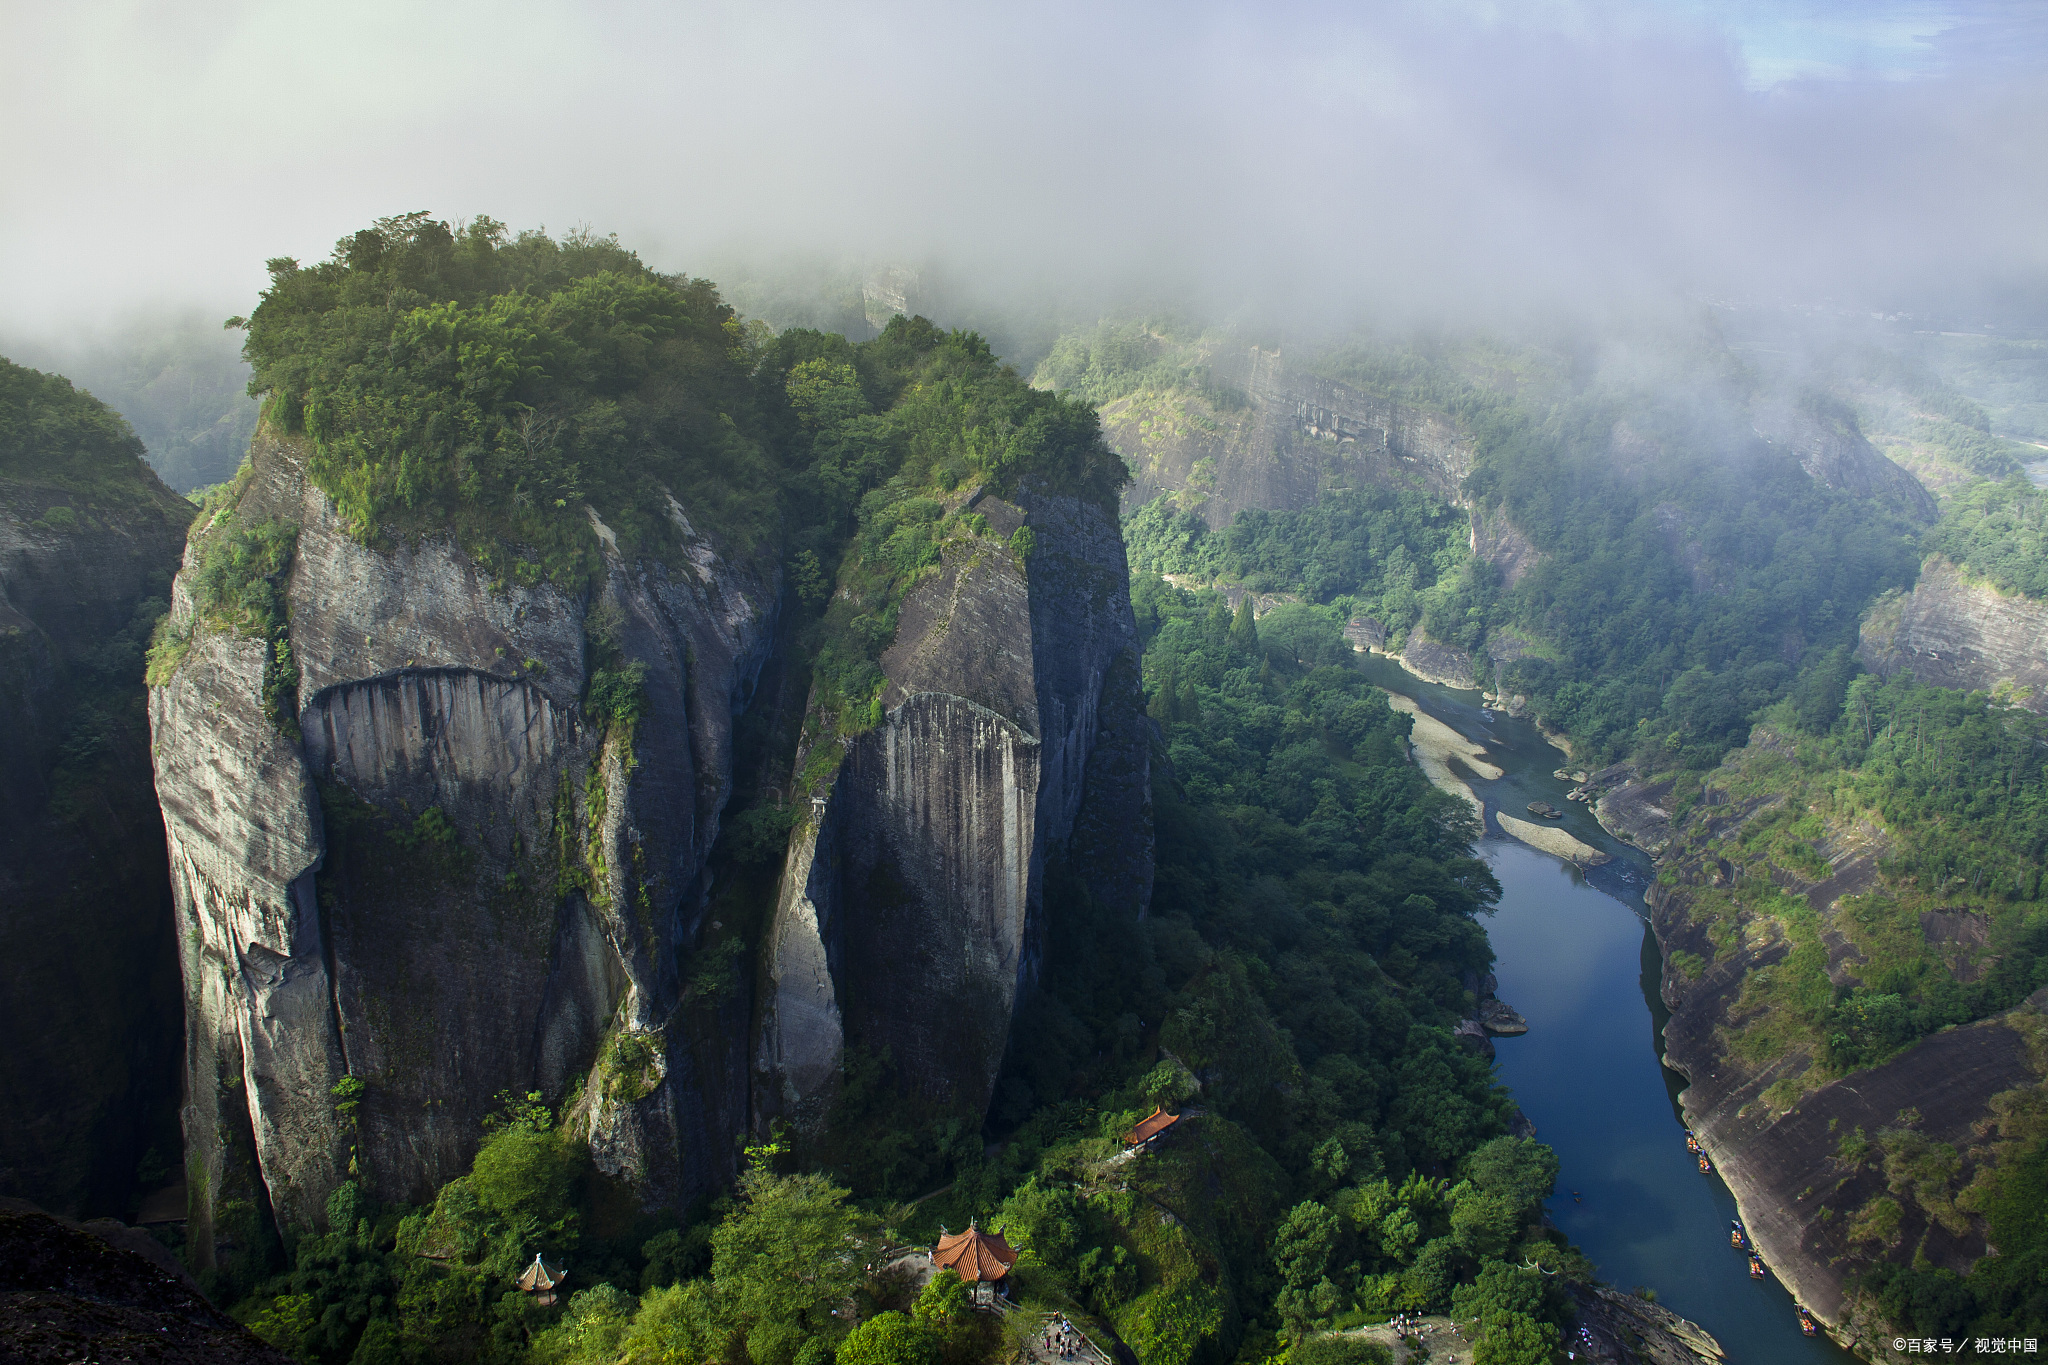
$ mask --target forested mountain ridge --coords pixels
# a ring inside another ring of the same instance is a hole
[[[133,1214],[136,1199],[176,1173],[177,987],[160,824],[148,788],[148,742],[140,670],[149,631],[165,605],[191,505],[169,492],[142,461],[142,447],[122,418],[66,381],[0,360],[0,913],[8,945],[0,971],[0,992],[22,1009],[0,1067],[0,1194],[37,1199],[58,1211]]]
[[[2023,1211],[2035,1197],[2048,1093],[2041,988],[2048,985],[2048,914],[2040,910],[2042,850],[2048,839],[2040,719],[1998,699],[1865,675],[1855,679],[1835,720],[1810,728],[1783,705],[1724,763],[1695,782],[1682,776],[1663,797],[1679,817],[1651,903],[1664,958],[1668,1061],[1690,1078],[1684,1107],[1742,1202],[1752,1234],[1827,1321],[1875,1338],[1903,1328],[1960,1333],[2026,1328],[2048,1313],[2036,1281],[2043,1249]]]

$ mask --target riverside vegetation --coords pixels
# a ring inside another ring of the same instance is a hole
[[[1542,1145],[1509,1134],[1513,1104],[1452,1034],[1491,958],[1479,920],[1497,894],[1465,807],[1430,788],[1404,757],[1408,721],[1362,680],[1334,617],[1308,608],[1263,621],[1150,579],[1137,592],[1148,703],[1181,780],[1156,783],[1157,887],[1146,919],[1108,914],[1055,859],[1047,874],[1042,985],[1021,1007],[986,1127],[909,1100],[887,1055],[847,1050],[836,1104],[818,1132],[762,1135],[736,1187],[695,1209],[652,1211],[597,1167],[570,1123],[578,1094],[501,1094],[469,1170],[417,1205],[379,1204],[356,1169],[310,1224],[267,1233],[260,1209],[222,1206],[240,1251],[206,1280],[261,1336],[307,1362],[536,1361],[966,1362],[999,1356],[1009,1344],[945,1276],[920,1294],[884,1265],[884,1249],[978,1219],[1014,1238],[1024,1298],[1115,1333],[1147,1362],[1376,1357],[1378,1347],[1316,1333],[1405,1312],[1454,1312],[1498,1365],[1549,1360],[1573,1308],[1561,1280],[1591,1271],[1540,1219],[1557,1167]],[[1030,528],[999,538],[965,503],[971,491],[1049,490],[1107,506],[1126,477],[1086,404],[1029,386],[977,337],[898,317],[871,341],[746,325],[707,282],[659,276],[611,239],[513,234],[484,218],[457,229],[416,214],[354,234],[318,265],[271,261],[271,287],[244,326],[266,423],[311,445],[310,474],[366,546],[448,537],[497,582],[585,590],[602,575],[599,522],[627,559],[679,550],[669,490],[688,497],[697,535],[781,562],[790,664],[803,675],[813,755],[876,723],[897,605],[954,541],[1033,564]],[[269,641],[264,690],[288,734],[292,677],[276,589],[293,565],[294,528],[237,521],[222,502],[201,513],[189,630],[229,630]],[[768,914],[794,799],[744,783],[711,858],[728,937],[689,965],[699,999],[735,993]],[[634,676],[595,636],[585,709],[597,723],[632,725]],[[1120,1134],[1158,1102],[1202,1107],[1175,1144],[1123,1161]],[[537,1252],[570,1268],[566,1301],[545,1309],[511,1283]],[[795,751],[788,719],[764,710],[740,722],[741,744]],[[355,1132],[366,1087],[349,1076],[330,1097],[340,1132]],[[175,674],[185,641],[160,633],[151,667]],[[412,823],[419,838],[450,842],[429,812]]]
[[[1765,402],[1760,379],[1729,353],[1708,344],[1688,362],[1721,382],[1680,388],[1569,378],[1569,357],[1481,345],[1398,348],[1366,344],[1325,355],[1321,372],[1456,417],[1474,441],[1465,497],[1506,511],[1543,556],[1512,588],[1468,547],[1464,516],[1416,491],[1335,486],[1298,511],[1247,511],[1220,529],[1167,494],[1127,517],[1133,567],[1296,597],[1259,621],[1273,635],[1369,615],[1387,626],[1395,648],[1412,629],[1471,651],[1500,694],[1520,693],[1586,769],[1621,760],[1660,792],[1680,836],[1669,857],[1718,859],[1727,872],[1685,894],[1719,959],[1775,933],[1791,944],[1783,963],[1750,974],[1725,1028],[1731,1048],[1754,1065],[1794,1059],[1794,1071],[1764,1095],[1779,1111],[1826,1082],[1882,1065],[1932,1033],[2007,1013],[2048,983],[2048,906],[2041,900],[2048,849],[2047,723],[2008,692],[1968,694],[1865,673],[1855,651],[1860,618],[1879,596],[1910,583],[1922,554],[1939,553],[2003,591],[2041,598],[2041,493],[2017,476],[2010,446],[1989,435],[1983,411],[1918,368],[1878,364],[1894,412],[1854,385],[1883,446],[1934,445],[1981,479],[1959,486],[1931,527],[1894,499],[1833,490],[1806,475],[1791,450],[1754,440],[1747,413]],[[1841,1172],[1882,1166],[1887,1184],[1865,1207],[1845,1209],[1862,1303],[1883,1331],[2000,1335],[2048,1324],[2048,1236],[2039,1220],[2048,1156],[2039,1042],[2031,1033],[2035,1075],[1995,1099],[1968,1151],[1926,1140],[1903,1115],[1895,1128],[1843,1138]],[[1040,376],[1113,397],[1154,384],[1203,391],[1188,362],[1160,356],[1108,328],[1054,351]],[[1902,1199],[1952,1231],[1976,1230],[1992,1249],[1967,1277],[1918,1262],[1895,1235]],[[1799,893],[1875,836],[1881,859],[1874,884],[1824,924]],[[1841,397],[1813,391],[1797,400],[1806,420],[1845,433],[1859,420]],[[1177,744],[1174,758],[1187,783],[1239,780],[1243,764],[1207,765]],[[1922,927],[1926,915],[1979,927],[1961,947]],[[1669,968],[1695,981],[1712,965],[1702,954],[1675,952]],[[1854,974],[1832,973],[1823,933],[1845,940]],[[1749,813],[1731,838],[1709,816],[1724,808]],[[1182,710],[1172,678],[1162,673],[1165,718]]]

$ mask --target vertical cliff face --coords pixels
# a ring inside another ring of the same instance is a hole
[[[464,1170],[498,1092],[580,1093],[574,1113],[602,1168],[630,1180],[651,1200],[682,1201],[717,1184],[732,1168],[730,1135],[744,1117],[744,1005],[697,1005],[683,989],[677,961],[695,945],[706,863],[729,784],[731,718],[750,690],[772,633],[773,571],[723,559],[670,501],[690,562],[629,564],[610,553],[606,581],[590,593],[497,584],[445,539],[371,550],[347,536],[327,498],[306,479],[302,443],[264,431],[252,447],[252,474],[234,509],[238,525],[285,522],[299,529],[283,592],[296,691],[275,703],[279,658],[269,642],[200,624],[182,664],[151,696],[157,786],[169,835],[188,1019],[185,1122],[195,1244],[206,1259],[213,1216],[225,1200],[267,1201],[287,1224],[311,1223],[337,1181],[354,1172],[382,1197],[419,1199]],[[644,669],[633,716],[592,716],[583,704],[589,662]],[[196,572],[216,527],[200,527],[177,585],[172,619],[192,623]],[[335,1087],[347,1076],[363,1085],[357,1102],[338,1105]]]
[[[1935,500],[1914,476],[1871,446],[1850,412],[1817,403],[1802,405],[1781,405],[1764,409],[1757,416],[1757,429],[1767,440],[1789,447],[1799,458],[1803,469],[1816,483],[1855,497],[1883,501],[1922,522],[1933,522],[1939,513]]]
[[[1986,582],[1974,581],[1945,557],[1928,557],[1912,592],[1878,602],[1864,618],[1858,655],[1871,670],[1887,676],[1905,670],[1922,684],[1963,690],[2006,691],[2016,702],[2038,712],[2048,710],[2048,603],[2016,594],[2003,593]]]
[[[139,1164],[152,1144],[173,1170],[175,1141],[167,1122],[176,1094],[178,999],[162,833],[150,791],[141,670],[143,645],[168,592],[192,506],[166,489],[142,461],[142,448],[119,418],[63,380],[0,362],[0,940],[0,998],[8,1001],[9,1043],[0,1052],[0,1192],[71,1213],[131,1215]]]
[[[1127,575],[1115,520],[1099,508],[1064,497],[1020,495],[1014,503],[986,495],[972,503],[998,537],[1029,524],[1036,544],[1026,563],[993,536],[949,544],[940,569],[917,585],[902,605],[895,642],[881,661],[887,677],[881,724],[847,741],[833,776],[795,832],[763,960],[764,992],[755,1045],[755,1120],[816,1121],[829,1101],[843,1048],[887,1049],[903,1081],[936,1101],[980,1115],[997,1075],[1017,997],[1036,975],[1046,859],[1070,855],[1105,913],[1141,915],[1150,897],[1149,741],[1144,724]]]

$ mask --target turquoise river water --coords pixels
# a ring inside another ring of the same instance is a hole
[[[1799,1333],[1792,1296],[1775,1278],[1754,1282],[1728,1234],[1736,1203],[1718,1176],[1702,1176],[1687,1149],[1678,1098],[1685,1079],[1662,1065],[1661,956],[1644,917],[1643,894],[1651,873],[1645,856],[1602,831],[1587,807],[1564,799],[1571,784],[1552,775],[1566,760],[1529,722],[1482,718],[1479,693],[1425,684],[1387,658],[1366,655],[1361,665],[1379,686],[1413,697],[1423,709],[1488,748],[1487,758],[1505,771],[1498,781],[1470,780],[1489,808],[1488,837],[1481,847],[1504,891],[1497,912],[1485,923],[1497,958],[1498,995],[1529,1020],[1528,1035],[1497,1039],[1497,1073],[1562,1163],[1559,1188],[1549,1207],[1554,1221],[1598,1266],[1601,1278],[1620,1289],[1654,1288],[1661,1303],[1712,1332],[1735,1365],[1845,1365],[1854,1358],[1824,1337],[1808,1339]],[[1616,860],[1587,872],[1503,836],[1490,817],[1496,809],[1524,817],[1527,802],[1541,799],[1565,811],[1563,828]]]

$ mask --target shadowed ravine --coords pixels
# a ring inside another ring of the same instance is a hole
[[[1585,807],[1563,799],[1570,784],[1550,776],[1566,760],[1526,721],[1480,719],[1479,694],[1424,683],[1381,656],[1365,656],[1360,664],[1380,685],[1414,698],[1426,711],[1487,747],[1487,759],[1504,771],[1499,781],[1467,780],[1489,809],[1488,837],[1482,848],[1504,890],[1498,911],[1485,925],[1495,951],[1499,996],[1529,1020],[1528,1035],[1496,1039],[1498,1074],[1562,1163],[1558,1194],[1549,1206],[1555,1223],[1597,1264],[1601,1278],[1621,1289],[1652,1287],[1664,1305],[1707,1329],[1740,1365],[1818,1364],[1854,1359],[1827,1339],[1800,1336],[1791,1296],[1774,1278],[1754,1283],[1727,1235],[1735,1201],[1717,1176],[1701,1176],[1686,1149],[1676,1098],[1684,1079],[1660,1066],[1663,1009],[1655,991],[1662,960],[1641,914],[1648,861],[1601,829]],[[1587,873],[1502,836],[1490,817],[1497,809],[1516,814],[1539,798],[1565,810],[1564,830],[1616,859]]]

